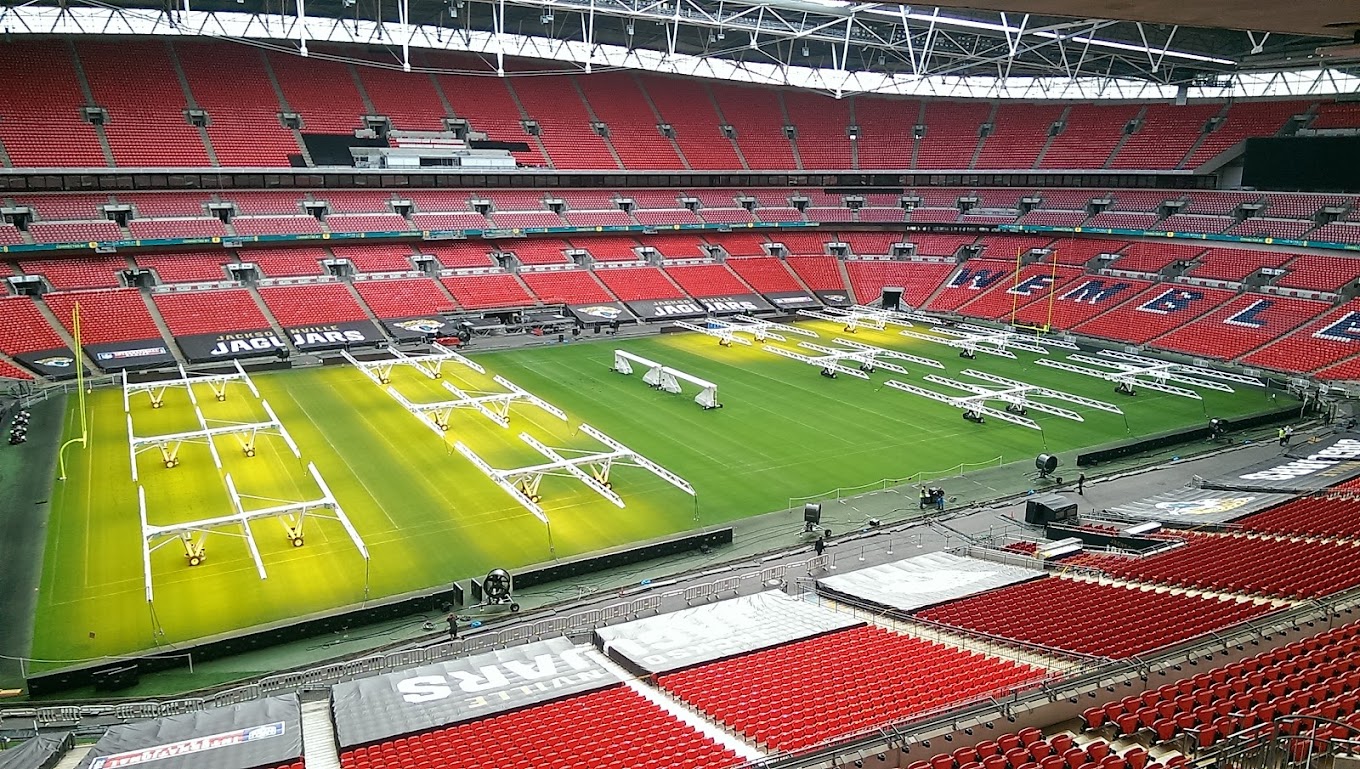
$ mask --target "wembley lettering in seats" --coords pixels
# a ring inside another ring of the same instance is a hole
[[[947,288],[960,288],[973,291],[981,291],[990,287],[1007,274],[1008,270],[997,270],[981,268],[960,267],[949,280]]]
[[[1060,296],[1061,300],[1095,305],[1113,299],[1132,287],[1130,283],[1122,282],[1111,283],[1100,279],[1088,279]]]
[[[1314,337],[1338,342],[1349,343],[1360,341],[1360,312],[1348,312],[1338,319],[1322,329],[1314,333]]]
[[[1268,324],[1268,320],[1262,316],[1275,305],[1275,301],[1270,299],[1261,299],[1253,302],[1242,310],[1223,320],[1225,324],[1259,329],[1263,328]]]
[[[1006,291],[1009,294],[1028,297],[1037,294],[1046,293],[1055,282],[1054,275],[1035,275],[1024,280]]]
[[[1155,298],[1138,307],[1139,311],[1163,315],[1168,315],[1183,311],[1204,298],[1203,292],[1194,289],[1180,288],[1167,290]]]

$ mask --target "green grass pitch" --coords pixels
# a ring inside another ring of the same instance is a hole
[[[526,405],[515,405],[508,431],[470,410],[454,412],[450,433],[498,468],[536,464],[542,457],[515,437],[523,430],[553,447],[600,448],[575,428],[586,422],[682,476],[698,490],[695,500],[642,469],[617,468],[612,481],[628,507],[619,510],[571,479],[547,477],[541,487],[558,557],[565,557],[784,508],[792,497],[1002,457],[1007,462],[1205,423],[1206,414],[1231,418],[1271,407],[1262,392],[1208,393],[1204,402],[1144,391],[1132,399],[1113,394],[1110,383],[1033,365],[1031,355],[1014,362],[984,355],[965,362],[949,347],[863,329],[855,338],[941,360],[952,375],[968,367],[1121,404],[1128,418],[1084,409],[1084,423],[1038,414],[1044,434],[995,421],[974,426],[948,406],[881,386],[892,374],[876,372],[869,381],[821,378],[815,368],[752,348],[721,348],[712,338],[690,333],[619,341],[618,346],[715,382],[725,408],[704,412],[687,393],[673,396],[611,371],[614,344],[602,341],[476,355],[477,362],[568,412],[568,424]],[[252,524],[269,576],[261,582],[239,536],[211,535],[206,564],[190,569],[177,542],[153,552],[154,616],[144,599],[135,483],[131,482],[121,391],[102,388],[88,397],[91,445],[69,450],[69,481],[56,482],[31,653],[37,660],[72,661],[131,652],[291,619],[365,600],[402,592],[551,559],[545,527],[381,389],[349,365],[256,375],[255,382],[301,448],[304,461],[314,462],[372,552],[369,570],[337,523],[311,520],[305,548],[293,549],[275,519]],[[153,525],[226,514],[228,495],[204,445],[185,444],[179,468],[164,469],[155,451],[141,455],[139,467]],[[238,489],[259,507],[315,495],[318,489],[302,467],[276,438],[260,437],[257,457],[246,459],[233,437],[216,442]],[[183,390],[168,392],[164,409],[152,410],[145,394],[134,401],[133,418],[139,436],[195,427]],[[243,386],[233,384],[227,402],[217,403],[206,386],[195,390],[209,420],[254,421],[264,414]],[[396,368],[392,384],[412,401],[446,400],[449,393],[409,368]],[[449,380],[463,389],[498,390],[498,385],[462,366],[445,366]],[[79,434],[74,398],[66,416],[67,436]],[[838,326],[809,323],[826,340],[841,335]],[[909,364],[909,382],[930,371]]]

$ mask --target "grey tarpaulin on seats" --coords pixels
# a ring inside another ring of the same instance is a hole
[[[1109,512],[1123,517],[1162,522],[1175,526],[1228,522],[1274,506],[1290,499],[1290,495],[1264,492],[1185,488],[1168,492],[1110,508]]]
[[[567,638],[556,638],[393,673],[370,677],[336,685],[332,690],[332,706],[338,744],[343,749],[469,720],[606,687],[622,680],[593,656],[590,647],[577,647]]]
[[[816,580],[819,590],[852,597],[901,611],[911,611],[1000,587],[1045,576],[1042,571],[980,559],[957,556],[949,553],[936,552]]]
[[[1352,433],[1334,436],[1315,444],[1303,444],[1292,447],[1282,456],[1204,481],[1202,485],[1206,488],[1294,493],[1319,490],[1360,475],[1360,436]]]
[[[598,629],[595,633],[596,642],[611,658],[640,673],[662,673],[863,624],[861,620],[794,598],[776,590],[736,598]]]
[[[291,694],[141,722],[111,727],[77,766],[81,769],[122,769],[126,767],[146,767],[150,769],[252,769],[283,764],[302,756],[301,709],[297,696]]]
[[[51,769],[73,745],[73,734],[69,732],[52,734],[40,734],[23,742],[19,746],[0,752],[0,769]]]

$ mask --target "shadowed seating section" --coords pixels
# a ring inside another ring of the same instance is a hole
[[[32,299],[25,297],[0,297],[0,350],[8,355],[59,348],[67,345],[46,320]]]
[[[832,738],[1004,693],[1038,682],[1044,675],[1044,670],[896,633],[874,626],[861,626],[659,676],[658,683],[665,690],[762,745],[779,750],[806,748]]]
[[[1111,658],[1124,658],[1162,648],[1272,611],[1271,605],[1230,599],[1218,599],[1111,585],[1059,577],[1050,577],[993,590],[926,610],[917,615],[924,619],[967,630],[1072,652]]]
[[[618,685],[604,690],[350,750],[340,754],[341,769],[478,769],[491,766],[588,767],[595,769],[726,769],[742,763],[738,756],[624,685]]]

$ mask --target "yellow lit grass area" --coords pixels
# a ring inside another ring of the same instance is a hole
[[[1122,405],[1128,418],[1076,407],[1087,419],[1080,423],[1031,412],[1044,433],[997,422],[974,426],[953,408],[881,386],[894,376],[943,391],[919,380],[932,370],[909,364],[906,378],[880,371],[866,380],[822,378],[815,368],[750,347],[722,348],[705,335],[675,334],[617,342],[618,346],[717,383],[724,408],[705,412],[686,393],[669,395],[611,370],[614,343],[581,343],[475,355],[488,375],[445,364],[445,379],[465,391],[500,392],[490,375],[499,374],[568,412],[566,424],[525,403],[513,406],[508,430],[470,409],[455,411],[447,435],[438,435],[362,374],[347,365],[259,374],[253,380],[302,450],[301,464],[276,437],[260,436],[255,457],[246,459],[235,436],[216,439],[219,454],[250,509],[320,495],[304,464],[314,463],[371,550],[369,568],[336,522],[309,519],[305,548],[293,548],[276,519],[252,523],[269,577],[261,582],[241,538],[223,533],[208,536],[206,564],[191,569],[174,541],[153,553],[154,615],[144,596],[136,490],[130,472],[121,391],[97,389],[89,398],[91,445],[68,453],[70,480],[55,485],[32,656],[56,665],[232,632],[357,603],[374,598],[427,588],[504,567],[512,569],[780,509],[789,498],[1001,457],[1008,462],[1204,423],[1209,414],[1230,419],[1274,406],[1260,392],[1206,393],[1204,403],[1148,391],[1131,398],[1114,395],[1111,383],[1032,365],[1032,358],[963,360],[949,347],[863,329],[853,338],[940,360],[952,376],[969,367]],[[459,439],[494,467],[508,469],[545,461],[517,436],[524,431],[551,447],[597,451],[604,447],[577,429],[584,421],[692,482],[698,502],[644,470],[616,466],[611,481],[628,506],[619,509],[570,478],[547,477],[541,488],[555,555],[545,526],[450,447]],[[179,468],[165,469],[154,449],[139,456],[151,524],[165,525],[229,513],[229,495],[205,445],[185,444]],[[193,429],[197,423],[183,390],[171,390],[158,411],[141,395],[132,402],[138,436]],[[232,384],[223,403],[204,385],[195,390],[209,424],[263,420],[260,404],[242,385]],[[414,403],[448,400],[451,393],[414,369],[396,367],[391,386]],[[823,344],[842,334],[838,326],[816,322]],[[80,431],[73,399],[66,422],[68,436]]]

